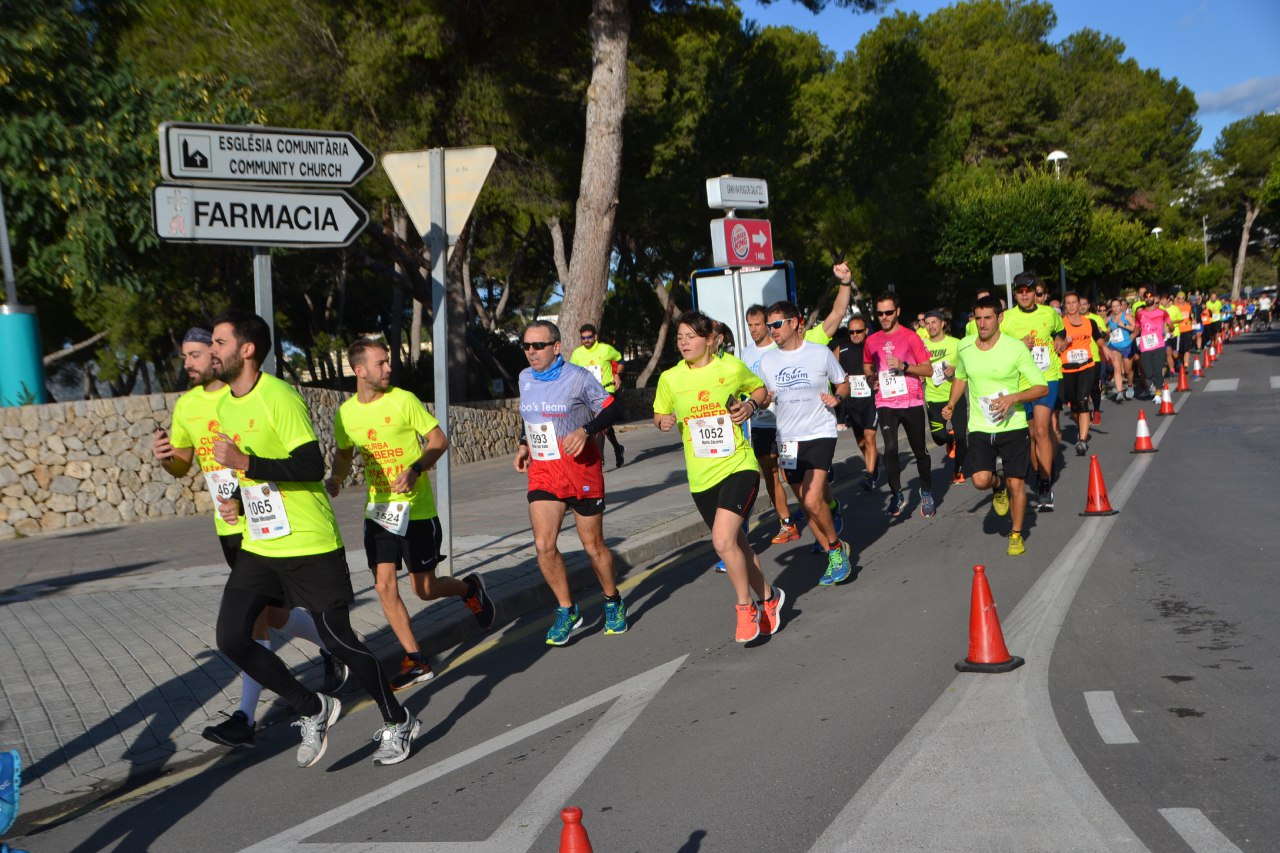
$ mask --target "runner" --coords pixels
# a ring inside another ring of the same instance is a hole
[[[429,480],[424,476],[448,448],[447,438],[436,420],[412,392],[391,386],[390,350],[380,340],[358,340],[348,349],[347,360],[356,378],[356,393],[335,411],[334,432],[336,451],[325,486],[330,497],[338,497],[358,447],[362,459],[367,492],[364,514],[364,544],[368,564],[387,622],[406,653],[399,672],[390,682],[397,691],[432,678],[434,674],[413,633],[409,613],[399,592],[397,574],[402,563],[408,568],[414,593],[424,602],[449,596],[459,596],[485,630],[492,628],[497,612],[480,576],[474,572],[463,579],[436,576],[442,533]]]
[[[1171,324],[1171,330],[1165,334],[1165,346],[1166,370],[1168,375],[1176,375],[1176,365],[1178,358],[1180,339],[1180,331],[1183,315],[1174,303],[1173,297],[1166,291],[1160,297],[1158,301],[1159,306],[1168,314]]]
[[[839,410],[841,419],[853,434],[863,456],[865,471],[862,485],[866,491],[875,491],[879,476],[876,438],[877,414],[872,390],[864,371],[864,349],[868,328],[866,319],[860,314],[853,314],[848,321],[848,337],[846,345],[837,348],[836,355],[850,385],[850,396],[843,401]]]
[[[1135,327],[1127,303],[1123,298],[1117,297],[1111,301],[1110,311],[1107,319],[1108,337],[1107,347],[1114,364],[1119,366],[1117,376],[1122,376],[1122,384],[1117,381],[1115,401],[1120,402],[1124,399],[1133,399],[1134,394],[1132,354],[1134,350],[1132,335]]]
[[[926,314],[925,322],[929,335],[925,343],[931,363],[932,375],[924,383],[924,394],[931,434],[935,444],[948,447],[948,456],[952,458],[954,467],[952,484],[965,483],[964,467],[967,425],[967,405],[962,397],[955,418],[942,417],[941,410],[948,403],[955,372],[956,354],[960,341],[946,333],[945,317],[941,311],[933,310]],[[948,420],[952,426],[948,430]]]
[[[1090,345],[1091,358],[1097,367],[1096,379],[1090,391],[1092,406],[1092,426],[1100,425],[1102,421],[1102,410],[1101,406],[1104,388],[1108,378],[1112,363],[1105,349],[1105,341],[1107,330],[1107,324],[1105,319],[1092,311],[1091,301],[1087,296],[1079,294],[1079,315],[1093,321],[1095,325],[1103,334],[1103,341],[1091,340]]]
[[[1024,272],[1015,276],[1013,286],[1016,307],[1003,313],[1001,332],[1024,343],[1031,352],[1035,364],[1043,372],[1049,391],[1026,405],[1032,440],[1032,462],[1037,476],[1038,509],[1051,512],[1055,507],[1052,486],[1055,456],[1059,441],[1052,427],[1052,413],[1058,397],[1058,386],[1062,373],[1059,355],[1066,345],[1061,316],[1048,306],[1036,304],[1036,291],[1044,285],[1034,273]]]
[[[396,701],[377,660],[351,628],[349,608],[354,597],[341,536],[322,483],[325,463],[304,400],[289,384],[261,371],[260,360],[272,351],[270,327],[256,314],[230,309],[214,321],[211,352],[216,377],[231,387],[216,408],[222,430],[212,448],[215,461],[237,472],[239,489],[232,497],[219,496],[220,514],[227,523],[237,524],[243,508],[248,531],[225,588],[216,627],[218,649],[281,699],[303,718],[298,721],[303,736],[296,760],[300,767],[314,766],[326,753],[328,729],[339,718],[342,704],[336,697],[312,692],[296,680],[278,656],[252,641],[252,625],[265,606],[284,602],[309,609],[326,647],[341,659],[377,704],[384,720],[373,757],[374,765],[393,765],[406,759],[421,723]]]
[[[1267,330],[1270,330],[1271,317],[1271,313],[1273,302],[1272,296],[1268,293],[1264,292],[1258,297],[1257,304],[1256,322]]]
[[[1191,354],[1194,347],[1195,328],[1198,324],[1196,319],[1198,315],[1183,291],[1179,291],[1174,304],[1179,313],[1180,317],[1177,330],[1178,338],[1177,352],[1181,367],[1190,373],[1191,369]]]
[[[891,495],[886,514],[895,517],[900,515],[905,504],[901,481],[901,467],[898,449],[898,428],[904,427],[915,460],[920,481],[920,509],[922,517],[933,517],[936,513],[936,504],[932,492],[930,461],[926,444],[926,422],[922,378],[934,375],[929,354],[920,338],[899,325],[900,304],[896,294],[887,291],[876,299],[875,310],[880,329],[868,337],[864,351],[864,372],[874,388],[878,424],[884,444],[884,459]]]
[[[1077,425],[1077,438],[1075,450],[1078,457],[1087,454],[1091,420],[1092,394],[1097,386],[1099,367],[1094,355],[1096,341],[1106,341],[1106,333],[1090,318],[1082,314],[1079,295],[1070,290],[1064,297],[1064,328],[1067,344],[1062,353],[1062,366],[1063,376],[1060,386],[1060,396],[1069,407]]]
[[[1222,328],[1223,312],[1224,304],[1216,292],[1210,291],[1209,297],[1205,304],[1207,310],[1209,314],[1209,318],[1205,328],[1205,341],[1207,345],[1213,345]]]
[[[976,335],[977,331],[972,311],[970,310],[964,331],[964,337],[971,337]],[[975,299],[981,299],[992,294],[991,289],[983,287],[979,289],[976,293]]]
[[[1148,292],[1148,297],[1152,302],[1143,306],[1137,313],[1136,319],[1137,333],[1137,344],[1140,356],[1142,370],[1147,382],[1147,390],[1140,398],[1148,400],[1154,399],[1163,378],[1163,371],[1165,364],[1165,336],[1172,334],[1173,325],[1168,313],[1161,308],[1157,301],[1159,293],[1152,287]]]
[[[967,393],[969,411],[967,468],[970,480],[978,490],[993,490],[992,506],[998,516],[1012,513],[1012,525],[1007,552],[1011,557],[1025,554],[1023,535],[1027,500],[1025,480],[1008,472],[1030,471],[1030,435],[1027,423],[1026,405],[1049,394],[1048,384],[1028,349],[1015,338],[1000,331],[1002,311],[998,300],[989,296],[978,300],[974,312],[979,334],[961,341],[950,400],[941,413],[951,418],[959,401]],[[1004,463],[1002,468],[997,465],[997,457]]]
[[[194,327],[186,331],[182,347],[183,364],[192,388],[175,401],[169,432],[158,428],[152,442],[152,454],[166,472],[176,478],[184,477],[196,462],[204,478],[216,511],[218,495],[229,496],[236,487],[236,474],[213,459],[213,445],[221,429],[216,412],[218,402],[228,394],[228,386],[214,376],[210,354],[211,334],[206,328]],[[267,606],[253,625],[253,640],[268,650],[273,648],[268,629],[273,628],[287,640],[293,638],[305,639],[318,647],[324,663],[323,692],[332,694],[340,689],[348,677],[347,667],[324,648],[312,617],[305,609]],[[257,708],[263,686],[242,670],[240,706],[222,723],[204,728],[202,735],[207,740],[230,747],[254,746]],[[243,520],[231,526],[215,511],[214,524],[224,558],[230,568],[234,568],[245,528]]]
[[[780,301],[768,308],[769,331],[777,347],[764,353],[760,364],[765,386],[774,399],[777,415],[780,466],[804,508],[816,541],[827,554],[827,568],[820,581],[823,586],[840,583],[851,574],[849,546],[838,538],[830,507],[824,495],[837,439],[836,420],[832,410],[848,392],[849,385],[833,354],[825,346],[803,339],[802,322],[798,308],[790,302]],[[834,386],[834,395],[828,392],[829,386]]]
[[[743,527],[758,493],[760,472],[755,453],[749,449],[740,425],[764,405],[765,393],[762,381],[740,360],[730,355],[717,357],[713,346],[714,324],[702,311],[683,314],[677,322],[676,344],[684,360],[660,375],[654,402],[654,425],[666,433],[676,426],[681,434],[689,484],[695,504],[711,532],[713,546],[725,566],[737,598],[735,640],[742,643],[777,632],[786,593],[766,583],[758,557],[748,543]]]
[[[585,368],[566,363],[561,355],[560,328],[546,320],[534,320],[524,331],[522,345],[529,367],[520,373],[520,409],[526,425],[513,463],[516,471],[528,474],[528,503],[539,567],[559,606],[546,638],[547,645],[562,646],[583,622],[579,606],[573,601],[564,561],[557,542],[566,510],[572,510],[578,536],[604,592],[605,634],[622,634],[628,630],[626,607],[616,587],[612,553],[603,539],[602,524],[605,502],[602,462],[598,445],[590,438],[615,422],[621,408]]]
[[[623,356],[610,344],[599,341],[597,329],[594,324],[587,323],[580,326],[580,345],[571,352],[570,363],[586,368],[602,385],[608,394],[613,395],[621,385],[623,366]],[[603,442],[606,438],[613,447],[615,458],[615,468],[620,468],[625,464],[624,455],[625,449],[616,436],[613,426],[608,426],[595,440],[603,451]]]

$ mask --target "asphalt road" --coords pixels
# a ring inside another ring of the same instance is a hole
[[[1131,456],[1137,404],[1108,405],[1094,444],[1120,515],[1084,520],[1087,464],[1071,454],[1056,492],[1058,511],[1031,516],[1025,558],[1004,556],[1006,523],[991,515],[989,498],[967,487],[940,486],[939,516],[884,519],[885,492],[866,496],[847,475],[839,490],[861,571],[845,586],[820,589],[821,558],[809,553],[809,540],[766,548],[767,529],[756,534],[767,572],[788,595],[782,631],[743,647],[732,641],[732,594],[705,546],[695,546],[626,578],[633,628],[621,637],[601,633],[599,598],[586,598],[589,623],[565,649],[542,645],[547,619],[527,617],[486,641],[454,651],[445,671],[406,700],[426,725],[409,762],[389,769],[370,765],[378,714],[352,692],[323,762],[306,772],[293,766],[296,732],[280,725],[259,734],[259,746],[119,798],[24,840],[32,851],[545,851],[558,849],[560,806],[579,805],[596,851],[1003,850],[1280,850],[1277,678],[1276,461],[1271,438],[1280,410],[1280,333],[1235,340],[1207,379],[1239,378],[1236,391],[1193,392],[1172,419],[1150,418],[1160,453]],[[966,653],[972,565],[986,564],[1011,650],[1028,658],[1024,668],[1001,676],[957,675],[951,665]]]

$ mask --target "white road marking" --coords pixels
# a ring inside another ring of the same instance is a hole
[[[1117,703],[1113,691],[1085,691],[1084,696],[1088,710],[1103,742],[1110,745],[1139,743],[1138,738],[1134,735]]]
[[[1115,521],[1116,516],[1088,518],[1011,614],[1002,629],[1011,652],[1025,656],[1027,665],[1006,675],[959,675],[864,784],[814,844],[811,851],[933,851],[986,853],[994,849],[1074,851],[1143,851],[1147,849],[1090,778],[1066,740],[1052,708],[1048,686],[1049,663],[1054,644],[1077,591]],[[1113,507],[1122,509],[1156,455],[1143,453],[1132,460],[1110,495]],[[1153,439],[1157,444],[1174,421],[1167,419],[1156,429]],[[1184,393],[1175,405],[1180,409],[1191,397]]]
[[[245,849],[242,853],[377,853],[526,853],[552,819],[558,819],[561,808],[686,659],[686,655],[601,691],[330,810],[321,815]],[[612,703],[608,710],[489,838],[479,842],[305,842],[311,837],[426,784],[606,703]]]
[[[1241,849],[1234,844],[1209,821],[1200,810],[1192,808],[1166,808],[1158,811],[1195,853],[1242,853]]]
[[[1216,379],[1208,381],[1202,391],[1209,392],[1238,391],[1239,381],[1238,377],[1228,379]]]
[[[1270,389],[1275,390],[1280,389],[1280,376],[1270,376]]]

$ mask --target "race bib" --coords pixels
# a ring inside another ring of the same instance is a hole
[[[879,391],[882,399],[890,399],[902,396],[906,396],[908,392],[905,374],[894,370],[881,370],[879,374]]]
[[[602,374],[602,365],[587,365],[586,368],[598,382],[603,383]]]
[[[1033,360],[1039,370],[1044,371],[1050,369],[1050,363],[1049,348],[1046,346],[1033,346],[1031,349]]]
[[[531,456],[534,460],[543,461],[557,460],[561,458],[554,423],[531,424],[526,421],[526,435],[528,440]]]
[[[1080,365],[1090,363],[1092,360],[1089,350],[1075,349],[1066,350],[1067,362],[1072,365]]]
[[[1141,341],[1144,351],[1148,351],[1160,347],[1163,342],[1162,337],[1156,333],[1149,333],[1141,336]]]
[[[794,470],[797,468],[798,452],[798,441],[793,440],[791,441],[782,441],[778,442],[778,464],[780,468],[787,470]]]
[[[368,502],[365,511],[365,518],[373,521],[395,535],[402,536],[407,535],[409,520],[409,501],[390,501],[388,502]]]
[[[1123,343],[1124,337],[1124,330],[1120,328],[1116,328],[1111,330],[1109,337],[1109,341],[1114,344],[1119,344]]]
[[[733,454],[736,448],[735,431],[731,420],[727,414],[709,416],[689,419],[686,424],[696,458],[720,458]]]
[[[1200,322],[1195,322],[1192,326],[1192,331],[1197,332],[1202,331],[1203,327]]]
[[[978,405],[980,411],[988,423],[994,426],[1000,425],[1008,415],[1002,416],[993,406],[995,401],[1006,395],[1006,391],[1002,390],[998,393],[978,397]]]
[[[288,535],[291,531],[282,496],[274,482],[250,486],[242,486],[241,494],[246,516],[246,525],[250,538],[256,541],[270,540]]]
[[[855,375],[851,374],[847,376],[850,386],[850,395],[854,398],[867,398],[872,395],[872,391],[865,375]]]
[[[204,472],[203,474],[208,490],[213,501],[214,511],[216,515],[219,504],[218,498],[231,499],[238,486],[238,481],[233,470],[224,468],[214,471]]]
[[[933,368],[932,381],[935,386],[939,386],[950,380],[946,378],[945,370],[949,365],[945,359],[933,364]]]

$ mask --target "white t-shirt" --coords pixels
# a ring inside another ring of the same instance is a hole
[[[761,359],[761,376],[767,388],[775,397],[779,441],[800,441],[837,437],[836,416],[821,402],[820,395],[828,392],[831,385],[839,385],[845,381],[844,372],[832,352],[825,347],[811,342],[804,342],[798,349],[784,351],[776,348],[764,352]]]
[[[770,340],[766,347],[759,347],[754,342],[750,341],[741,348],[741,359],[755,375],[764,378],[761,369],[761,359],[764,353],[776,349],[776,345]],[[773,405],[767,408],[759,410],[753,417],[751,421],[752,426],[767,429],[776,429],[776,418]]]

